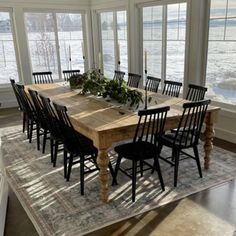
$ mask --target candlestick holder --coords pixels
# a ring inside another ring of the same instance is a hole
[[[121,62],[119,60],[118,62],[118,71],[120,71],[120,66]]]
[[[147,70],[145,70],[145,104],[144,108],[146,111],[147,107],[147,102],[148,98],[147,93]]]

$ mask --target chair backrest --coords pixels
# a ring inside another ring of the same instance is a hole
[[[61,130],[63,134],[64,144],[69,148],[75,145],[80,147],[79,149],[81,156],[83,152],[83,148],[81,144],[76,131],[75,131],[73,126],[71,122],[67,113],[67,108],[54,102],[53,103],[54,107],[56,111],[57,115]]]
[[[132,73],[128,73],[128,80],[127,85],[131,87],[137,88],[139,87],[139,83],[141,79],[141,75],[136,74]]]
[[[19,98],[23,107],[23,110],[27,115],[29,119],[34,119],[36,114],[35,108],[29,98],[25,91],[24,86],[25,85],[16,84],[16,88],[19,95]]]
[[[49,83],[53,83],[52,74],[52,72],[50,71],[46,71],[48,72],[33,72],[32,74],[34,79],[34,83],[37,84]]]
[[[174,97],[179,97],[181,86],[182,88],[182,83],[174,81],[165,80],[164,83],[164,88],[162,94]]]
[[[44,96],[41,94],[39,94],[40,99],[42,104],[42,108],[44,112],[45,116],[46,119],[49,125],[48,124],[48,128],[52,135],[53,135],[60,138],[62,137],[62,132],[59,128],[59,124],[57,116],[51,104],[51,102],[49,98]]]
[[[145,90],[153,92],[158,92],[159,85],[161,81],[161,79],[159,78],[154,77],[150,76],[147,76],[146,87],[145,85]]]
[[[66,81],[68,81],[69,80],[71,76],[80,74],[80,70],[64,70],[62,71],[65,82]]]
[[[193,101],[197,101],[204,100],[205,96],[206,91],[207,93],[207,89],[206,87],[198,86],[200,85],[189,84],[189,87],[188,92],[186,98],[188,100]]]
[[[23,108],[23,104],[22,106],[21,100],[19,96],[20,96],[18,92],[16,87],[15,80],[11,79],[10,78],[10,82],[13,89],[13,91],[17,100],[18,105],[21,111],[25,110]]]
[[[113,72],[115,73],[113,79],[114,80],[123,80],[125,75],[125,72],[120,71],[116,70]]]
[[[36,112],[37,117],[42,127],[42,128],[47,129],[48,129],[49,126],[48,121],[46,118],[45,112],[44,112],[42,103],[40,99],[39,100],[38,92],[34,90],[28,89],[28,91],[30,95],[32,101]]]
[[[133,141],[134,142],[144,141],[153,143],[154,145],[157,142],[159,137],[164,134],[164,130],[167,114],[171,107],[167,106],[166,107],[156,108],[155,109],[141,110],[138,113],[139,119],[135,134]]]
[[[184,147],[189,147],[195,144],[198,144],[199,139],[202,127],[204,121],[208,106],[209,105],[211,101],[209,100],[202,100],[204,101],[190,102],[183,104],[183,113],[180,120],[177,130],[175,134],[175,138],[174,143],[177,145]]]

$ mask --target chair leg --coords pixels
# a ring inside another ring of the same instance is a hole
[[[132,163],[132,201],[135,202],[136,188],[136,183],[137,167],[137,162],[133,160]]]
[[[140,161],[140,174],[142,178],[143,176],[143,161]]]
[[[67,177],[67,181],[69,181],[71,173],[71,171],[73,163],[73,155],[74,157],[73,153],[70,153],[69,162],[68,170]]]
[[[161,186],[162,190],[165,191],[165,187],[162,175],[160,166],[158,157],[155,157],[154,164],[155,162],[155,167],[156,171],[157,171]]]
[[[159,143],[158,145],[157,156],[160,156],[161,151],[163,147],[163,145]],[[156,164],[155,163],[155,158],[154,161],[153,166],[151,174],[153,174],[154,173]]]
[[[37,143],[37,150],[40,150],[40,127],[38,123],[36,125],[36,129]]]
[[[52,137],[50,137],[50,145],[51,159],[51,163],[53,163],[54,151],[54,141]]]
[[[121,161],[122,157],[121,155],[118,155],[117,162],[115,168],[114,174],[113,175],[112,186],[116,185],[117,183],[118,185],[117,180],[117,176]]]
[[[43,147],[42,152],[44,155],[45,151],[46,143],[47,135],[47,131],[45,128],[43,135]]]
[[[25,132],[25,128],[26,120],[26,114],[27,113],[23,112],[23,134]]]
[[[58,141],[55,141],[55,147],[54,152],[53,163],[53,167],[56,167],[57,156],[58,150]]]
[[[64,178],[68,177],[67,176],[67,152],[64,148]]]
[[[80,181],[81,195],[84,195],[84,158],[82,155],[80,158]]]
[[[197,164],[200,177],[201,179],[202,177],[202,173],[200,161],[199,154],[197,146],[194,146],[193,148],[195,156],[195,157]]]
[[[29,129],[29,143],[32,143],[32,138],[33,126],[33,122],[34,121],[30,120]]]
[[[174,178],[174,187],[177,187],[178,171],[179,163],[179,154],[180,154],[178,150],[174,150],[174,157],[175,163]]]
[[[27,117],[27,139],[31,138],[30,137],[30,121]]]

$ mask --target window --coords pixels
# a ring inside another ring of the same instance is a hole
[[[208,56],[207,69],[206,80],[206,84],[208,88],[208,97],[216,101],[232,104],[236,104],[236,38],[236,4],[235,0],[211,0],[210,20],[209,29]]]
[[[0,84],[5,84],[9,83],[9,78],[11,78],[17,81],[18,82],[19,80],[17,67],[15,50],[12,29],[11,15],[10,12],[4,12],[0,10],[0,71],[1,69],[0,78]]]
[[[102,48],[103,68],[104,74],[110,78],[113,78],[115,69],[118,69],[127,73],[128,73],[128,61],[127,30],[127,20],[126,11],[119,11],[115,12],[106,12],[100,13],[101,34],[102,44]],[[117,65],[120,58],[120,66]]]
[[[80,69],[83,73],[84,69],[84,63],[82,49],[83,36],[82,23],[82,15],[77,13],[25,13],[26,25],[27,27],[28,41],[31,59],[31,63],[33,72],[48,71],[52,71],[54,79],[60,79],[62,70]]]
[[[145,54],[144,52],[147,51],[147,69],[149,74],[153,76],[168,80],[172,80],[176,81],[183,82],[184,76],[185,48],[186,22],[186,3],[180,3],[176,4],[161,5],[150,7],[144,7],[143,10],[143,55]],[[142,67],[145,69],[145,62]]]

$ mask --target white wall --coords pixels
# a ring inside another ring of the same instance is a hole
[[[117,9],[127,9],[129,52],[129,68],[130,72],[142,73],[142,62],[137,59],[142,58],[142,54],[140,38],[140,24],[138,4],[156,3],[161,0],[93,0],[89,1],[85,0],[43,0],[39,1],[33,0],[21,0],[20,2],[16,0],[4,0],[0,2],[0,7],[11,7],[13,10],[16,28],[21,29],[15,33],[18,41],[18,52],[21,70],[20,73],[22,80],[26,83],[31,83],[31,72],[29,64],[29,59],[25,31],[24,33],[23,10],[26,8],[40,8],[61,9],[86,10],[86,27],[88,51],[88,56],[90,59],[88,63],[91,68],[94,64],[94,55],[97,55],[99,48],[98,32],[96,12],[100,10]],[[204,84],[207,50],[207,18],[209,6],[209,0],[187,0],[188,4],[189,16],[188,26],[189,30],[187,37],[188,43],[186,49],[186,53],[185,89],[188,83]],[[236,120],[236,109],[220,104],[215,104],[221,106],[222,110],[220,114],[219,120],[216,126],[216,136],[232,142],[236,143],[236,125],[233,120]],[[9,88],[0,88],[0,102],[2,102],[2,107],[7,107],[16,105],[14,96]],[[178,0],[163,0],[167,3],[178,2]]]

